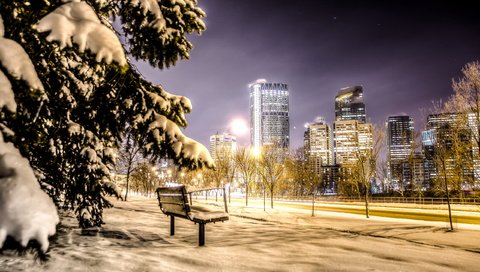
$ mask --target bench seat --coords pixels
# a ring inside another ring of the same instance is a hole
[[[224,221],[228,220],[229,218],[228,214],[224,212],[218,211],[203,212],[201,211],[191,211],[190,216],[194,222],[199,223],[206,223]]]
[[[187,193],[184,185],[173,187],[161,187],[156,190],[161,211],[168,216],[170,216],[170,235],[175,235],[175,217],[183,218],[191,221],[199,225],[199,246],[203,246],[205,242],[205,224],[226,221],[229,219],[228,210],[226,204],[225,192],[224,187],[224,205],[225,211],[212,210],[203,206],[192,206],[191,193],[193,192]],[[190,202],[187,195],[190,194]],[[212,188],[218,191],[219,188]]]

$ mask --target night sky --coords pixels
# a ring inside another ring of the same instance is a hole
[[[200,6],[207,14],[206,22],[207,30],[200,36],[191,35],[190,40],[194,45],[190,60],[179,62],[175,67],[161,71],[140,63],[138,67],[148,80],[163,85],[168,92],[189,97],[193,104],[193,112],[187,116],[189,125],[185,132],[189,136],[208,145],[209,135],[225,131],[232,119],[239,117],[249,121],[248,84],[259,78],[265,78],[269,81],[287,83],[290,91],[291,148],[301,147],[303,139],[304,123],[313,121],[316,116],[324,116],[329,124],[334,120],[334,98],[340,88],[356,85],[363,85],[368,119],[377,124],[382,124],[389,115],[407,114],[415,118],[415,129],[423,129],[424,111],[428,112],[433,100],[445,99],[452,94],[451,84],[452,78],[458,78],[462,67],[468,62],[480,60],[480,16],[471,1],[394,1],[340,1],[306,0],[302,1],[266,0],[198,0]],[[238,138],[240,145],[249,144],[249,134]]]

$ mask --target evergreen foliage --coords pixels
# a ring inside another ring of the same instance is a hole
[[[87,39],[87,50],[83,52],[81,46],[74,38],[71,46],[62,46],[61,42],[49,37],[53,32],[37,30],[38,22],[60,7],[70,4],[87,4],[95,13],[102,25],[115,34],[112,24],[113,19],[126,40],[122,50],[135,58],[161,68],[170,66],[180,59],[187,59],[192,46],[186,39],[187,33],[201,33],[205,28],[201,18],[206,15],[196,6],[196,0],[112,0],[63,1],[59,0],[17,1],[0,0],[0,14],[5,26],[4,37],[15,41],[22,46],[33,63],[44,90],[34,90],[27,83],[9,72],[0,60],[0,71],[6,75],[12,86],[17,106],[15,113],[0,105],[0,131],[6,140],[15,144],[37,172],[42,186],[53,198],[57,206],[75,211],[81,227],[99,226],[103,223],[102,210],[111,206],[105,196],[110,170],[114,161],[116,150],[128,128],[137,142],[146,143],[142,148],[142,152],[157,158],[168,156],[181,165],[192,169],[212,165],[210,156],[204,147],[183,135],[179,128],[187,125],[184,114],[192,111],[188,98],[169,94],[161,87],[146,81],[129,61],[125,64],[107,57],[100,58],[101,50],[94,52],[92,45]]]

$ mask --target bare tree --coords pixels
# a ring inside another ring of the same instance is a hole
[[[138,192],[148,195],[152,194],[155,190],[155,188],[159,181],[157,174],[154,169],[153,165],[147,162],[143,162],[138,164],[138,165],[131,175],[132,183],[132,187]]]
[[[223,187],[224,185],[229,184],[228,188],[228,192],[229,202],[231,201],[230,194],[231,186],[234,180],[236,172],[237,172],[238,168],[235,159],[235,152],[237,151],[229,150],[225,150],[223,153],[223,157],[219,158],[218,159],[216,163],[219,168],[222,173],[223,171],[224,178]]]
[[[256,163],[254,155],[252,150],[249,150],[245,148],[240,148],[236,153],[234,157],[235,163],[239,172],[242,176],[245,189],[245,203],[248,207],[249,188],[252,181],[254,180],[256,172]]]
[[[128,201],[127,200],[130,184],[130,177],[133,172],[137,169],[139,163],[144,160],[144,159],[141,153],[141,148],[139,144],[135,144],[139,139],[135,140],[131,132],[127,132],[119,149],[118,154],[116,158],[116,163],[115,167],[118,172],[124,174],[126,182],[125,187],[125,192],[124,201]]]
[[[204,178],[213,183],[215,187],[219,188],[225,186],[225,184],[232,181],[234,177],[236,168],[235,166],[234,155],[231,151],[223,149],[217,153],[215,157],[215,169],[207,169],[203,172]],[[215,191],[216,197],[216,201],[218,201],[218,193],[219,192]]]
[[[445,104],[445,111],[454,112],[460,115],[465,115],[460,120],[470,132],[473,161],[472,161],[474,172],[474,178],[477,182],[480,178],[480,99],[480,64],[479,61],[468,63],[462,68],[462,76],[460,79],[452,81],[452,87],[454,91],[454,95]]]
[[[353,186],[359,195],[364,199],[365,205],[365,214],[368,219],[369,217],[369,196],[371,192],[371,186],[372,182],[375,178],[376,174],[378,156],[384,145],[385,131],[376,127],[372,127],[372,146],[365,145],[362,149],[359,145],[355,152],[355,162],[351,165],[347,166],[349,181]]]
[[[264,193],[267,188],[270,193],[271,199],[271,208],[273,208],[273,198],[275,190],[277,186],[282,179],[284,174],[284,168],[283,159],[284,155],[283,153],[283,149],[274,146],[267,145],[262,148],[259,157],[258,171],[263,183],[264,189]],[[265,192],[264,194],[264,200],[265,198]]]
[[[478,156],[478,151],[480,147],[480,70],[480,63],[477,61],[465,65],[462,70],[463,77],[457,81],[453,80],[452,87],[454,90],[454,94],[446,104],[446,109],[450,111],[469,113],[473,120],[470,120],[466,123],[472,132],[472,136],[474,140],[475,147],[477,151],[476,153]]]
[[[450,230],[453,230],[450,200],[452,195],[463,196],[463,185],[473,184],[474,180],[474,165],[472,133],[468,118],[469,113],[461,112],[452,112],[454,103],[460,102],[451,100],[444,104],[439,104],[435,105],[435,112],[445,120],[438,123],[434,129],[433,154],[433,162],[435,167],[436,173],[433,183],[434,191],[446,196],[449,215]]]
[[[421,140],[420,134],[417,130],[413,134],[413,139],[410,143],[410,152],[408,156],[404,161],[404,165],[407,166],[408,173],[405,173],[402,168],[402,178],[404,183],[406,183],[404,187],[405,187],[407,195],[411,196],[414,195],[419,196],[423,196],[423,184],[419,183],[415,178],[415,173],[417,169],[418,165],[418,159],[416,151],[421,144],[420,142]]]
[[[436,131],[434,147],[434,162],[436,170],[436,176],[434,180],[434,184],[437,191],[444,191],[447,201],[449,216],[450,230],[453,230],[450,199],[451,193],[450,187],[454,185],[455,181],[459,176],[455,174],[457,169],[454,165],[454,156],[456,152],[454,144],[456,135],[453,135],[454,131],[446,127],[445,128],[437,129]]]
[[[315,213],[314,211],[315,205],[315,196],[320,193],[320,189],[322,178],[322,173],[320,172],[317,173],[310,163],[307,161],[303,155],[304,153],[302,149],[297,149],[294,154],[287,157],[284,163],[285,172],[286,180],[288,180],[288,187],[291,192],[295,195],[299,196],[312,195],[312,217]]]

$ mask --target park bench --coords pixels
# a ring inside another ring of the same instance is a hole
[[[198,246],[204,246],[205,242],[205,224],[225,221],[229,219],[225,193],[225,188],[214,188],[192,191],[187,193],[185,186],[181,185],[182,186],[170,187],[161,187],[156,190],[160,208],[165,215],[170,216],[170,234],[172,237],[175,233],[175,217],[177,217],[189,220],[199,225],[199,233]],[[224,205],[225,211],[213,211],[205,208],[192,205],[192,194],[195,193],[205,191],[209,191],[212,190],[223,190]]]

